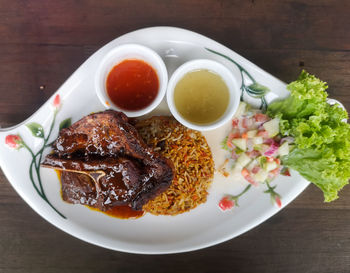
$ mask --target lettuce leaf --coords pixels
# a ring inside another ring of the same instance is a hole
[[[292,93],[289,97],[283,100],[271,103],[268,107],[267,114],[272,117],[276,116],[280,118],[280,129],[282,135],[294,137],[296,146],[293,151],[282,159],[283,164],[297,171],[308,180],[320,188],[324,194],[325,201],[329,202],[338,198],[338,191],[342,189],[349,181],[350,177],[350,125],[343,121],[348,119],[348,115],[346,111],[337,105],[331,105],[327,103],[327,84],[314,76],[302,71],[298,79],[287,86],[287,89]]]
[[[338,161],[336,157],[333,154],[326,151],[319,151],[311,149],[302,149],[296,148],[288,155],[283,158],[283,164],[297,171],[308,180],[313,183],[323,191],[325,201],[328,202],[332,201],[338,198],[338,191],[342,189],[348,182],[350,172],[342,167],[343,163]]]

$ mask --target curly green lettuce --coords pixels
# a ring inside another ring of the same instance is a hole
[[[349,181],[350,177],[350,125],[344,121],[348,119],[348,115],[346,111],[337,105],[331,105],[327,103],[327,84],[309,73],[302,71],[298,79],[287,86],[291,94],[288,98],[271,103],[268,107],[267,115],[280,118],[280,130],[282,135],[294,137],[296,145],[289,155],[283,157],[283,164],[297,171],[303,176],[322,190],[324,194],[325,202],[329,202],[338,198],[338,191],[342,189]]]

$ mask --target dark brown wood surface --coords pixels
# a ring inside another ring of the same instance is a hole
[[[235,1],[215,0],[184,0],[172,1],[162,0],[58,1],[0,0],[0,126],[5,127],[14,125],[24,120],[39,108],[80,64],[102,45],[123,34],[140,28],[163,25],[187,28],[217,40],[286,82],[294,80],[303,67],[329,83],[330,96],[339,100],[350,110],[350,1],[340,0],[295,0],[239,0]],[[324,204],[320,191],[312,185],[292,203],[276,215],[256,228],[239,237],[216,246],[194,252],[171,255],[138,255],[116,252],[97,247],[78,240],[52,226],[33,211],[15,192],[1,171],[0,173],[0,272],[175,272],[285,272],[333,272],[350,272],[350,185],[342,191],[340,199],[330,204]]]

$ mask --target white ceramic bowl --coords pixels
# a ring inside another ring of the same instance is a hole
[[[202,131],[206,131],[215,129],[221,126],[227,122],[232,118],[238,107],[240,100],[240,91],[237,82],[237,80],[229,69],[223,65],[215,61],[206,59],[198,59],[187,62],[179,67],[173,74],[170,79],[168,84],[167,93],[167,102],[170,110],[173,116],[181,123],[187,127],[195,130]],[[225,112],[221,117],[221,118],[209,124],[201,125],[195,124],[185,119],[178,111],[175,106],[174,99],[174,91],[177,84],[186,74],[192,71],[200,70],[203,69],[208,70],[217,74],[221,77],[227,86],[229,91],[229,103],[227,108]]]
[[[136,117],[144,115],[150,112],[159,105],[165,95],[168,81],[168,75],[166,67],[161,57],[154,51],[147,47],[136,44],[125,44],[114,48],[107,53],[99,65],[95,77],[95,89],[98,97],[103,105],[107,108],[111,108],[115,110],[124,112],[128,117]],[[114,66],[127,59],[135,59],[142,60],[152,66],[158,76],[159,84],[158,94],[151,104],[141,110],[133,111],[127,111],[118,107],[112,102],[107,93],[106,86],[106,82],[108,74]]]

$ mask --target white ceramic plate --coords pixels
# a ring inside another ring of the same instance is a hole
[[[50,138],[45,142],[49,143],[57,137],[60,122],[70,117],[73,122],[92,112],[105,110],[95,93],[93,80],[96,69],[103,56],[113,47],[127,43],[135,43],[147,46],[159,53],[168,68],[169,76],[175,69],[186,61],[198,58],[206,58],[218,61],[229,67],[239,82],[243,81],[239,67],[244,69],[258,82],[270,88],[271,92],[266,95],[267,102],[287,95],[285,84],[229,49],[211,39],[187,30],[169,27],[154,27],[131,32],[112,41],[93,54],[59,89],[37,112],[24,122],[14,127],[0,130],[0,164],[9,181],[18,193],[35,211],[52,224],[70,234],[87,242],[107,248],[126,252],[154,254],[185,252],[211,246],[233,238],[260,224],[279,211],[278,207],[272,204],[268,195],[263,193],[264,188],[254,188],[240,199],[240,207],[224,213],[218,207],[218,202],[224,193],[238,194],[245,186],[242,181],[226,180],[216,173],[209,195],[208,201],[190,212],[175,216],[155,216],[148,214],[136,220],[125,220],[113,218],[80,205],[73,205],[63,202],[60,195],[60,184],[55,172],[49,169],[39,169],[43,189],[39,186],[35,163],[30,171],[32,157],[28,149],[11,136],[18,134],[35,155],[40,150],[49,131],[57,107],[59,103],[56,119]],[[282,198],[283,206],[285,206],[301,193],[309,183],[293,171],[291,177],[280,176],[273,182]],[[212,150],[216,166],[224,157],[219,144],[229,129],[229,124],[213,132],[206,132],[205,135]],[[30,173],[39,193],[43,190],[48,200],[66,219],[60,216],[36,191],[30,178]],[[206,50],[206,47],[224,54],[234,60],[238,66],[224,58]],[[167,114],[168,110],[164,101],[155,113]],[[260,105],[260,99],[253,99],[246,94],[244,98],[255,105]],[[245,83],[249,84],[250,78],[243,72]],[[49,152],[51,148],[45,148],[43,157]],[[21,147],[17,149],[11,148],[11,144]],[[27,124],[31,124],[32,131],[28,129]],[[42,134],[41,127],[44,131],[44,138],[41,138]],[[41,160],[37,155],[36,162]],[[31,131],[37,134],[34,137]]]

